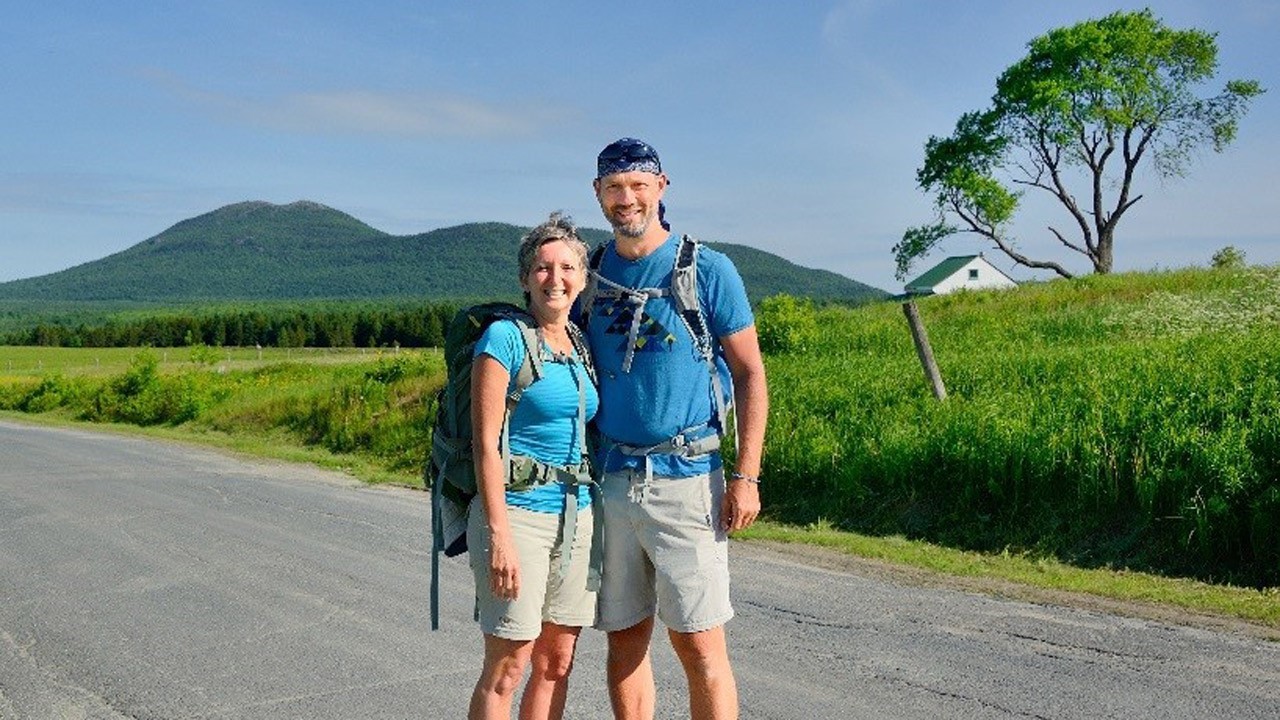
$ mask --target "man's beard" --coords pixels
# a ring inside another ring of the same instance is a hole
[[[615,215],[609,215],[609,220],[615,232],[624,237],[635,239],[643,237],[649,226],[656,217],[651,214],[640,217],[642,218],[629,224],[615,220]]]
[[[648,228],[649,222],[649,218],[645,218],[634,224],[613,223],[613,229],[618,234],[633,239],[643,237]]]

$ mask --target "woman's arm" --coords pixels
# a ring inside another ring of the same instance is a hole
[[[506,393],[510,378],[508,370],[494,358],[487,355],[480,355],[473,361],[471,381],[473,438],[472,444],[478,489],[491,538],[489,562],[491,590],[495,597],[508,600],[515,599],[519,591],[520,577],[518,560],[507,516],[505,497],[505,468],[500,452],[500,437],[506,411]]]

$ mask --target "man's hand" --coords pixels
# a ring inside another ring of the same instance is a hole
[[[757,518],[761,509],[758,484],[744,479],[731,479],[727,484],[722,503],[721,521],[723,529],[727,532],[733,532],[750,526]]]

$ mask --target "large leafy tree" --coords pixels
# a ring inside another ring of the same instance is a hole
[[[917,172],[918,187],[935,197],[938,218],[933,224],[910,228],[894,248],[899,279],[905,277],[913,261],[931,251],[942,239],[957,233],[970,233],[990,242],[1018,264],[1072,276],[1060,262],[1024,255],[1009,228],[1027,189],[1049,193],[1070,215],[1064,227],[1050,226],[1050,258],[1073,252],[1085,256],[1098,274],[1112,271],[1116,226],[1143,196],[1136,193],[1135,174],[1145,162],[1162,178],[1185,176],[1194,151],[1207,145],[1219,153],[1229,145],[1252,98],[1265,91],[1255,80],[1233,80],[1215,97],[1197,97],[1195,87],[1211,79],[1217,70],[1216,34],[1197,30],[1172,30],[1147,11],[1121,12],[1052,31],[1029,42],[1029,54],[1000,75],[991,108],[961,116],[950,138],[931,137],[925,147],[925,163]]]

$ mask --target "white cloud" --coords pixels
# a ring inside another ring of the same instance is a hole
[[[385,93],[366,90],[337,90],[291,93],[259,98],[252,98],[198,88],[165,71],[152,69],[146,73],[151,79],[188,102],[216,112],[234,122],[302,134],[343,134],[424,138],[528,138],[561,124],[575,113],[570,109],[531,102],[503,104],[492,103],[476,98],[444,93]]]
[[[241,103],[240,108],[245,117],[259,120],[274,127],[298,131],[313,131],[417,137],[522,137],[534,135],[552,120],[554,114],[544,109],[520,109],[500,107],[469,98],[441,96],[394,96],[365,91],[339,91],[323,93],[296,94],[260,104]]]

